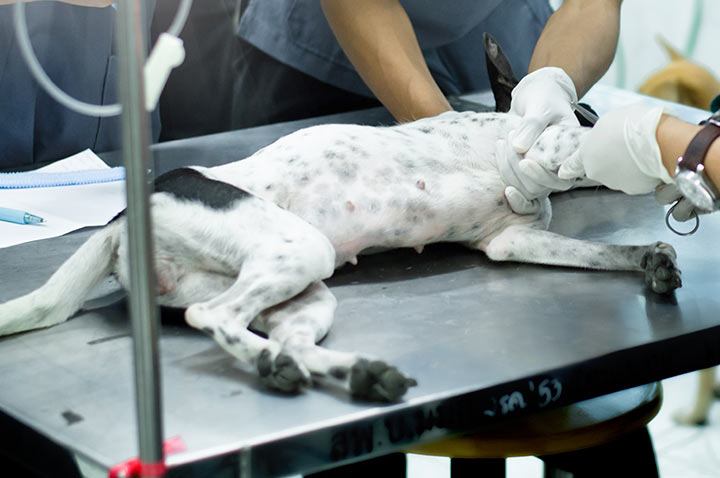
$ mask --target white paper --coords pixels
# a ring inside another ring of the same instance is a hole
[[[59,236],[87,226],[101,226],[106,224],[126,207],[125,186],[124,180],[104,183],[40,188],[12,189],[0,189],[0,206],[24,211],[44,218],[46,222],[37,225],[17,224],[0,221],[0,248],[37,240]],[[86,150],[77,154],[39,169],[36,172],[60,172],[110,168],[101,159],[90,150]]]

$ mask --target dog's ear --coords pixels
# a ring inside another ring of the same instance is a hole
[[[518,78],[514,75],[510,63],[497,42],[489,33],[483,32],[483,40],[486,57],[486,62],[489,78],[495,101],[497,112],[508,112],[510,109],[512,96],[511,95],[512,91],[518,83]],[[582,126],[592,126],[594,125],[576,111],[575,115]],[[596,112],[588,105],[582,102],[582,105],[594,113]]]
[[[487,69],[491,86],[495,100],[496,108],[496,112],[505,112],[509,111],[511,102],[511,93],[518,81],[512,70],[510,63],[497,42],[489,33],[483,32],[483,39]]]

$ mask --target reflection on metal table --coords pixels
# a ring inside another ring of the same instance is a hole
[[[547,407],[555,407],[720,363],[720,253],[716,246],[720,231],[720,216],[705,216],[699,232],[691,237],[677,237],[664,227],[664,210],[649,196],[628,196],[603,189],[587,189],[554,195],[551,230],[576,238],[616,243],[648,243],[661,239],[676,246],[684,284],[671,298],[657,296],[645,288],[640,274],[590,271],[508,263],[492,263],[483,255],[452,244],[427,247],[421,255],[406,249],[361,257],[359,265],[343,267],[327,282],[338,299],[337,319],[323,345],[334,349],[363,351],[388,361],[419,381],[403,402],[385,406],[356,402],[328,390],[312,389],[295,397],[272,393],[234,365],[234,360],[200,332],[184,326],[178,311],[164,311],[161,341],[165,437],[181,437],[187,450],[167,456],[171,477],[200,464],[220,476],[276,476],[309,472],[389,452],[418,441],[427,441]],[[74,319],[56,327],[0,339],[0,409],[23,427],[30,427],[76,455],[100,476],[114,465],[137,455],[130,339],[123,294],[109,281]],[[215,165],[245,156],[286,133],[326,118],[267,126],[153,146],[158,173],[187,164]],[[0,302],[36,289],[93,231],[86,231],[0,250]],[[377,109],[329,117],[331,121],[377,123],[389,120],[385,111]],[[120,158],[105,155],[110,164]]]

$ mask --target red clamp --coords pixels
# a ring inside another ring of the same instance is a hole
[[[108,478],[127,478],[139,476],[146,477],[160,477],[164,476],[167,470],[164,461],[153,463],[147,463],[141,462],[139,458],[133,458],[112,467],[108,472]],[[168,455],[186,450],[185,444],[181,437],[171,437],[163,443],[163,454]]]

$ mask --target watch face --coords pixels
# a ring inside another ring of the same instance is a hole
[[[675,182],[677,189],[681,192],[683,196],[699,209],[705,211],[709,211],[713,210],[714,201],[708,190],[704,187],[700,175],[691,170],[680,170],[675,177]]]

